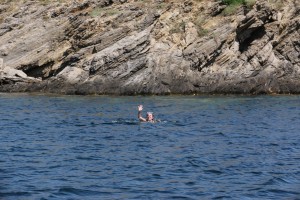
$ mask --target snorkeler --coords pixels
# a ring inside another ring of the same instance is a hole
[[[142,122],[155,122],[155,120],[152,112],[147,112],[147,114],[146,118],[144,118],[141,116],[141,112],[143,109],[143,105],[139,105],[138,108],[138,119]]]

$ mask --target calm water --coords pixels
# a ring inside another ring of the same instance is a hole
[[[0,94],[0,136],[0,200],[63,199],[109,199],[279,199],[300,199],[300,96],[217,97],[191,96],[145,97],[106,97],[52,96],[18,94]],[[145,112],[152,111],[162,122],[153,124],[149,123],[139,123],[137,117],[137,104],[143,104]]]

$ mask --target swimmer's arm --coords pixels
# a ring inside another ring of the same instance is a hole
[[[141,122],[146,122],[147,120],[141,116],[141,112],[139,110],[138,115],[138,117]]]
[[[141,105],[139,106],[138,107],[138,119],[143,122],[146,122],[147,120],[141,116],[141,111],[143,110],[143,106]]]

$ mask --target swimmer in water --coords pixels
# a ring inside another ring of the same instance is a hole
[[[139,105],[138,108],[138,119],[142,122],[155,122],[154,116],[152,112],[147,112],[147,114],[146,118],[144,118],[141,116],[141,112],[143,109],[143,105]]]

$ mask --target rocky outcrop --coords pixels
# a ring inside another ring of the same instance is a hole
[[[3,64],[3,60],[4,59],[0,58],[0,84],[3,85],[17,85],[17,83],[39,83],[40,81],[39,79],[28,77],[23,71],[8,67]]]
[[[72,1],[49,2],[31,1],[24,3],[14,1],[0,5],[0,82],[0,92],[50,92],[68,94],[160,94],[221,93],[225,94],[300,93],[300,28],[300,6],[298,0],[270,1],[257,0],[254,5],[241,5],[231,13],[225,12],[228,7],[220,1],[196,0],[179,1],[161,0],[98,0]]]

